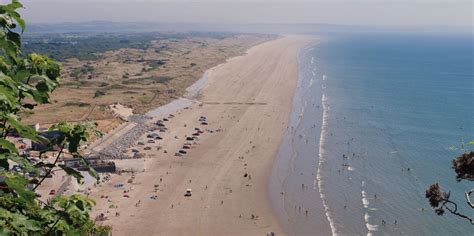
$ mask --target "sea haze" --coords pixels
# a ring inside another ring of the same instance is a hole
[[[340,34],[323,37],[321,42],[303,50],[300,57],[300,81],[294,100],[293,114],[287,136],[282,144],[273,173],[271,188],[275,208],[287,232],[304,234],[319,231],[322,219],[333,233],[347,235],[359,234],[454,235],[467,235],[473,232],[470,222],[447,214],[442,217],[436,215],[424,197],[425,189],[434,182],[439,182],[444,190],[452,192],[451,197],[464,204],[463,192],[473,186],[465,182],[455,182],[455,172],[451,168],[452,159],[462,153],[463,143],[474,139],[474,111],[473,52],[472,35],[454,36],[401,34]],[[462,206],[461,210],[470,213],[469,209]],[[473,146],[465,145],[466,150]],[[325,214],[317,213],[322,209]]]

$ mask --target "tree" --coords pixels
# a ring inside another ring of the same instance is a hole
[[[438,183],[434,183],[426,190],[425,197],[429,200],[430,204],[435,210],[436,214],[443,215],[447,211],[452,214],[467,220],[474,225],[474,218],[460,212],[458,208],[458,204],[450,199],[451,192],[443,192],[440,187]],[[472,181],[474,180],[474,151],[471,151],[460,156],[454,159],[452,168],[454,169],[457,175],[455,179],[459,182],[463,180]],[[474,188],[465,192],[466,204],[472,209],[474,209],[474,205],[472,201],[471,196],[474,192]]]
[[[47,139],[30,126],[23,124],[18,114],[23,111],[30,110],[40,104],[50,103],[50,93],[59,86],[60,72],[60,64],[44,56],[33,53],[28,55],[23,55],[21,49],[21,35],[25,29],[25,22],[17,11],[24,6],[16,0],[12,0],[10,4],[0,5],[0,235],[105,235],[109,233],[110,227],[97,225],[89,218],[89,212],[95,203],[93,200],[81,195],[63,196],[57,196],[47,202],[42,202],[34,192],[53,171],[62,170],[77,179],[78,183],[82,181],[82,175],[77,171],[64,165],[59,164],[59,158],[65,151],[76,157],[82,158],[80,147],[81,142],[87,141],[91,132],[100,135],[95,129],[95,125],[88,123],[74,125],[62,122],[51,127],[48,131],[57,133],[54,138]],[[39,162],[33,163],[27,155],[21,155],[12,140],[11,136],[16,136],[36,142],[45,144],[45,149],[40,151]],[[55,155],[54,162],[46,162],[42,157],[47,153]],[[21,166],[20,171],[11,171],[12,163]],[[90,174],[98,179],[97,173],[90,167]]]

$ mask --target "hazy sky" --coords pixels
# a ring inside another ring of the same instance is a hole
[[[198,23],[318,23],[368,25],[436,25],[472,27],[473,15],[473,5],[472,0],[22,0],[26,8],[23,12],[24,17],[30,22],[36,23],[51,22],[78,22],[98,20],[125,22],[137,21],[185,23],[193,22]],[[0,0],[0,2],[7,2],[7,0]]]

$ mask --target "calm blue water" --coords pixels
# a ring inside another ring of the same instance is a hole
[[[286,160],[290,167],[287,175],[279,174],[278,180],[284,192],[293,192],[274,202],[287,231],[297,234],[319,233],[316,222],[330,224],[332,232],[343,235],[393,235],[397,234],[414,235],[472,235],[474,229],[469,222],[447,214],[442,217],[435,215],[424,196],[426,187],[438,181],[445,190],[451,190],[453,199],[463,203],[463,191],[474,187],[473,183],[455,181],[455,175],[451,168],[451,160],[461,153],[462,140],[474,140],[474,109],[473,36],[457,37],[385,34],[360,34],[326,37],[318,44],[304,50],[300,59],[300,85],[295,96],[291,127],[281,149],[278,159],[281,165]],[[473,211],[463,207],[462,211],[474,217]],[[299,211],[299,207],[311,210],[308,215]],[[318,214],[322,209],[327,215]],[[274,176],[278,169],[274,167]],[[322,200],[324,204],[316,204]]]

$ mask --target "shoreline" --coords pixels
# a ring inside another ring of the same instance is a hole
[[[143,159],[145,172],[112,176],[111,180],[92,189],[91,197],[97,200],[97,206],[93,214],[105,213],[109,219],[103,223],[112,225],[114,233],[119,235],[132,233],[174,235],[190,234],[205,235],[238,235],[244,233],[248,235],[261,235],[272,232],[279,235],[283,233],[270,202],[268,187],[274,160],[286,129],[291,109],[291,101],[297,84],[297,54],[299,49],[314,40],[310,38],[299,36],[287,36],[252,47],[245,55],[230,59],[225,63],[208,70],[208,84],[204,86],[199,97],[199,105],[193,104],[187,109],[178,110],[166,125],[169,129],[158,144],[151,144],[152,150],[143,152],[147,157]],[[172,154],[179,149],[183,142],[183,138],[191,133],[194,126],[206,130],[184,157],[176,157]],[[199,116],[207,116],[210,125],[203,126],[198,123]],[[186,188],[193,188],[193,196],[188,198],[182,197]],[[125,187],[121,188],[113,187],[118,183],[124,183]],[[157,200],[150,200],[149,195],[157,195]],[[164,149],[167,153],[157,150],[159,146]],[[127,179],[132,179],[132,183],[128,183]]]
[[[318,167],[323,159],[321,155],[322,147],[324,111],[319,110],[323,107],[322,95],[324,96],[321,78],[315,77],[314,57],[311,56],[311,52],[320,41],[319,39],[299,50],[298,59],[298,83],[292,101],[292,110],[289,120],[289,126],[285,133],[274,162],[269,189],[272,196],[271,201],[284,230],[289,235],[309,235],[314,234],[314,230],[318,229],[318,235],[327,235],[334,234],[333,227],[327,215],[327,211],[321,187],[320,175]],[[312,120],[305,120],[309,116]]]

